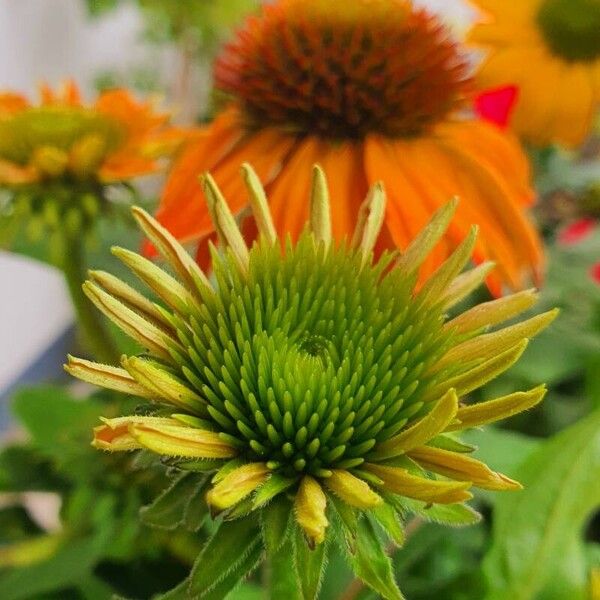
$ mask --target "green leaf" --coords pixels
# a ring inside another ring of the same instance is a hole
[[[358,521],[357,531],[356,550],[354,554],[349,554],[348,559],[356,575],[366,584],[387,600],[404,600],[403,596],[395,582],[391,562],[385,551],[383,544],[378,537],[370,520],[365,517]]]
[[[302,600],[314,600],[318,596],[323,574],[327,560],[327,547],[326,543],[317,544],[313,550],[310,549],[300,528],[295,525],[294,548],[294,561],[297,578],[300,583],[300,592]]]
[[[56,462],[63,472],[71,478],[85,478],[98,465],[97,452],[90,445],[93,427],[97,425],[105,407],[102,403],[89,399],[85,402],[75,399],[64,389],[58,387],[47,386],[21,391],[14,397],[13,410],[32,437],[32,442],[42,453]]]
[[[497,502],[494,523],[494,542],[483,563],[489,586],[488,600],[531,600],[535,598],[581,600],[586,598],[587,574],[580,532],[591,513],[597,510],[600,503],[600,410],[545,442],[515,473],[525,487],[524,491],[505,495]]]
[[[165,490],[149,505],[142,508],[140,512],[140,517],[144,523],[153,527],[172,530],[181,524],[184,520],[186,516],[186,511],[197,490],[202,487],[203,480],[195,476],[191,473],[184,473],[177,476],[171,485]]]
[[[268,554],[271,556],[278,552],[282,545],[286,537],[291,511],[291,504],[288,499],[283,496],[278,496],[269,504],[261,510],[261,525],[263,538]]]
[[[232,521],[223,522],[206,544],[197,559],[191,572],[189,594],[194,598],[200,598],[219,583],[224,581],[229,574],[236,576],[239,572],[236,567],[245,562],[246,558],[260,545],[259,530],[252,516]],[[246,573],[242,573],[238,575],[240,578]]]
[[[270,576],[269,596],[274,600],[281,598],[292,600],[301,600],[300,585],[300,581],[295,567],[294,556],[294,545],[292,540],[288,538],[278,552],[273,553],[269,558]]]
[[[50,557],[46,560],[23,568],[10,570],[0,574],[0,587],[2,600],[28,600],[41,597],[46,593],[63,590],[77,584],[90,575],[95,565],[105,553],[115,532],[114,523],[111,519],[108,504],[101,506],[101,516],[105,526],[88,537],[69,540],[63,545]]]
[[[64,481],[53,472],[50,462],[29,444],[27,445],[15,445],[4,448],[0,453],[0,491],[10,492],[31,491],[56,491],[64,487]]]

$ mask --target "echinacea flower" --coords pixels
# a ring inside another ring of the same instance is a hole
[[[48,221],[58,221],[68,213],[73,217],[73,209],[84,217],[97,213],[104,198],[103,186],[129,182],[132,178],[154,172],[158,167],[158,158],[173,151],[182,139],[182,132],[168,125],[168,116],[155,111],[151,102],[137,102],[127,90],[119,89],[104,92],[91,104],[84,103],[75,84],[69,80],[58,92],[42,85],[40,104],[32,104],[23,96],[10,92],[0,93],[0,188],[11,192],[15,202],[26,202],[28,211],[46,216]]]
[[[519,91],[517,103],[511,121],[514,130],[533,143],[541,146],[554,142],[573,147],[581,143],[589,133],[600,104],[600,3],[596,0],[470,0],[483,11],[482,20],[474,26],[469,36],[471,41],[489,51],[476,77],[478,84],[483,88],[516,84]]]
[[[476,515],[461,504],[473,497],[469,489],[516,490],[519,484],[468,454],[475,449],[462,443],[456,432],[503,419],[536,405],[545,396],[544,386],[476,404],[465,403],[466,396],[516,363],[530,339],[555,319],[555,310],[497,329],[499,324],[530,308],[537,300],[532,289],[487,302],[450,318],[447,313],[483,281],[492,266],[487,262],[461,274],[472,255],[477,235],[475,226],[455,250],[420,287],[416,273],[450,225],[457,203],[444,205],[402,254],[386,252],[374,259],[374,250],[385,219],[386,197],[381,183],[372,187],[360,212],[362,217],[351,241],[333,244],[336,215],[322,169],[314,169],[308,221],[295,244],[289,237],[282,249],[264,191],[255,172],[245,166],[244,177],[259,236],[249,250],[228,205],[210,175],[203,177],[208,209],[221,241],[220,252],[212,248],[212,281],[167,230],[141,209],[134,209],[135,218],[170,267],[171,275],[136,253],[118,247],[114,252],[163,303],[157,304],[108,273],[94,272],[84,287],[89,298],[108,317],[145,348],[147,354],[123,357],[119,368],[70,357],[66,370],[80,379],[142,398],[147,404],[134,415],[108,418],[95,429],[93,445],[107,451],[149,450],[166,458],[173,469],[199,471],[196,488],[223,523],[203,551],[189,581],[189,597],[201,597],[207,579],[219,580],[234,562],[240,578],[262,557],[261,534],[269,552],[277,554],[289,535],[295,550],[280,557],[288,575],[297,569],[302,581],[321,573],[330,540],[338,535],[358,576],[386,598],[401,598],[373,524],[378,523],[398,542],[402,541],[401,517],[410,511],[440,519],[447,509],[458,520],[476,521]],[[374,573],[369,563],[374,555],[382,558]],[[248,565],[238,558],[252,555]],[[231,564],[223,557],[233,552]]]
[[[121,89],[102,92],[93,104],[84,104],[74,83],[68,81],[58,92],[42,85],[40,105],[31,105],[26,98],[11,92],[0,93],[0,222],[2,233],[16,231],[23,225],[35,238],[47,234],[50,260],[64,272],[78,318],[78,323],[97,358],[108,360],[115,356],[114,345],[109,334],[88,305],[81,291],[81,284],[85,275],[84,242],[98,215],[108,213],[111,207],[108,191],[109,186],[130,186],[132,178],[155,172],[159,167],[159,158],[174,151],[184,139],[184,131],[168,126],[168,115],[156,112],[152,102],[137,102],[128,91]]]
[[[512,136],[469,114],[466,100],[470,87],[466,60],[436,18],[405,0],[357,0],[343,8],[323,0],[281,0],[264,6],[261,15],[250,18],[216,61],[215,85],[228,104],[196,142],[189,145],[172,170],[156,216],[181,242],[200,241],[199,258],[205,257],[208,237],[212,227],[196,176],[208,169],[233,203],[232,212],[241,214],[248,203],[235,172],[242,161],[253,163],[268,193],[276,231],[298,239],[308,212],[301,199],[308,193],[310,165],[319,162],[333,185],[333,235],[337,241],[350,237],[359,219],[358,208],[372,183],[382,179],[389,195],[385,221],[377,250],[406,247],[435,211],[455,194],[462,199],[456,218],[423,271],[430,273],[458,244],[473,222],[481,229],[474,256],[477,261],[493,259],[499,268],[489,281],[497,294],[502,283],[520,289],[529,275],[539,278],[541,255],[539,238],[525,214],[534,197],[526,157]],[[245,233],[251,235],[254,228],[250,222]]]

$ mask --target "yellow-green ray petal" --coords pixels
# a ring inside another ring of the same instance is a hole
[[[495,399],[483,402],[473,405],[460,407],[456,416],[456,422],[451,424],[445,431],[455,431],[483,425],[508,418],[533,407],[542,401],[547,391],[545,386],[543,385],[526,392],[518,392]]]
[[[328,525],[328,521],[325,514],[326,508],[326,496],[318,482],[310,476],[305,475],[301,481],[294,502],[296,520],[303,530],[309,541],[313,544],[319,544],[323,542],[325,538],[325,532]]]
[[[186,284],[189,290],[207,291],[212,293],[213,289],[208,279],[198,265],[169,231],[161,225],[145,211],[139,207],[132,207],[132,214],[141,228],[163,257],[173,268]]]
[[[472,498],[472,494],[467,491],[471,486],[471,482],[441,481],[429,479],[411,474],[407,469],[370,463],[366,463],[363,468],[380,479],[385,490],[414,499],[430,503],[451,504],[467,501]]]
[[[173,424],[157,424],[142,422],[144,423],[133,423],[129,428],[131,436],[142,446],[159,454],[170,456],[193,458],[229,458],[237,455],[237,450],[228,443],[222,440],[218,433],[185,426],[177,422]]]
[[[508,490],[521,489],[521,485],[517,482],[500,473],[493,471],[481,461],[462,454],[427,446],[409,451],[409,456],[424,468],[455,480],[472,482],[477,487],[492,490]]]
[[[188,307],[193,301],[191,293],[174,278],[152,262],[136,253],[120,247],[112,247],[112,253],[119,259],[143,282],[171,307],[180,313],[188,313]]]
[[[259,233],[273,245],[277,240],[277,234],[268,205],[268,201],[263,187],[258,176],[252,167],[247,163],[242,164],[242,174],[249,193],[249,201],[252,211]]]
[[[64,369],[71,375],[81,380],[94,385],[143,398],[156,399],[157,395],[140,384],[124,369],[94,362],[68,355],[68,364],[64,365]]]
[[[250,463],[239,467],[230,472],[221,480],[208,492],[206,497],[207,503],[213,507],[218,511],[223,511],[233,506],[250,494],[265,482],[269,475],[270,471],[265,463]]]
[[[154,397],[158,397],[178,407],[200,411],[204,414],[205,401],[197,393],[179,379],[150,361],[136,357],[122,357],[122,365],[126,370],[138,383],[154,393]]]
[[[419,268],[446,231],[456,210],[458,203],[458,199],[453,199],[438,210],[434,214],[427,225],[409,245],[397,262],[398,267],[414,272]]]
[[[466,341],[450,349],[438,363],[435,367],[440,369],[453,364],[466,364],[479,359],[485,360],[505,351],[524,338],[532,338],[552,323],[558,314],[558,309],[553,309],[524,321],[490,333],[481,335]]]
[[[93,446],[99,449],[111,451],[126,451],[140,449],[143,447],[130,433],[130,426],[137,424],[144,424],[152,427],[174,425],[178,425],[177,421],[170,418],[135,416],[135,415],[109,419],[105,418],[101,418],[103,424],[94,428],[94,437],[92,443]]]
[[[240,270],[245,273],[247,272],[249,260],[249,251],[233,215],[232,214],[216,183],[210,174],[206,173],[201,178],[202,187],[204,192],[209,210],[215,227],[220,237],[227,245],[230,248]]]
[[[444,324],[446,329],[454,329],[460,333],[464,333],[476,330],[483,327],[492,326],[512,318],[532,307],[537,302],[539,295],[535,289],[529,289],[487,302],[475,306]]]
[[[458,399],[454,389],[449,389],[440,400],[436,402],[431,411],[420,420],[409,428],[376,446],[370,458],[380,460],[397,456],[411,449],[426,443],[440,433],[446,430],[454,419],[458,409]]]
[[[430,299],[437,301],[453,279],[459,274],[471,258],[475,244],[478,232],[477,225],[470,228],[469,233],[449,257],[433,274],[424,284],[417,296],[418,301],[423,301]]]
[[[161,327],[170,329],[171,325],[154,303],[130,286],[118,278],[111,274],[103,271],[93,270],[88,273],[91,280],[96,283],[118,300],[139,312],[151,322]]]
[[[443,296],[443,305],[445,309],[451,308],[461,301],[481,285],[485,279],[495,267],[495,263],[491,261],[487,261],[459,275],[450,283]]]
[[[102,312],[128,335],[160,357],[170,359],[170,354],[168,349],[167,338],[178,347],[178,343],[165,332],[130,308],[109,294],[97,285],[87,280],[83,285],[84,292],[95,305]]]
[[[341,499],[348,504],[357,508],[364,509],[372,508],[381,504],[383,500],[378,494],[374,492],[366,482],[345,470],[334,469],[331,476],[325,479],[325,485]]]
[[[529,339],[524,339],[511,348],[471,368],[464,372],[441,383],[435,388],[434,388],[423,397],[424,402],[431,401],[445,389],[450,388],[454,388],[458,396],[461,397],[490,381],[508,369],[520,358],[528,344]]]
[[[332,235],[330,205],[329,192],[324,173],[320,166],[314,165],[313,170],[310,203],[310,228],[315,238],[318,242],[322,242],[327,246],[331,243]]]

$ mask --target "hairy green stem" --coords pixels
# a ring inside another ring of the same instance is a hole
[[[106,363],[113,363],[119,355],[115,344],[99,313],[83,292],[82,285],[86,277],[86,272],[82,239],[80,235],[66,231],[57,234],[54,247],[56,264],[63,271],[80,328],[87,346],[97,360]]]

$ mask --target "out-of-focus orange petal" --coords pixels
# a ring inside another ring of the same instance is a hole
[[[110,156],[104,163],[98,171],[99,179],[103,182],[108,183],[130,179],[131,178],[149,174],[158,170],[158,164],[153,160],[124,151]]]
[[[138,102],[129,91],[122,89],[114,89],[102,93],[97,100],[94,107],[100,112],[113,119],[118,121],[127,129],[130,136],[135,136],[145,134],[150,130],[163,124],[168,120],[168,115],[156,112],[151,102]]]
[[[285,135],[274,129],[266,129],[244,137],[236,112],[225,112],[208,129],[204,138],[190,144],[172,169],[156,216],[158,220],[183,242],[197,240],[213,230],[212,225],[198,178],[204,171],[210,171],[225,197],[229,199],[231,209],[236,214],[246,205],[247,195],[239,170],[243,162],[250,162],[263,182],[267,185],[275,175],[295,142],[295,137]]]
[[[365,157],[366,169],[370,182],[383,181],[388,200],[386,207],[386,222],[396,246],[403,249],[411,242],[428,222],[433,212],[453,198],[453,194],[448,195],[444,200],[428,194],[427,190],[420,188],[409,174],[416,166],[412,162],[413,145],[419,141],[393,141],[373,136],[367,139]],[[421,270],[421,278],[427,277],[448,255],[448,240],[452,231],[448,231],[446,239],[437,244],[434,250],[427,259]],[[452,224],[451,228],[458,242],[461,236]],[[439,178],[443,178],[443,173],[438,173]]]
[[[23,166],[7,161],[0,159],[0,184],[17,185],[32,183],[38,180],[39,175],[36,169],[31,166]]]
[[[490,224],[494,223],[497,230],[511,246],[511,253],[516,263],[509,273],[508,282],[514,289],[523,287],[523,276],[529,271],[537,285],[540,281],[543,259],[541,240],[532,224],[528,219],[517,194],[510,184],[511,172],[500,173],[495,167],[490,167],[480,159],[481,153],[477,147],[473,148],[456,142],[449,135],[445,140],[445,147],[449,149],[458,170],[469,175],[469,182],[474,188],[474,201],[484,202],[489,218]],[[504,261],[507,271],[510,263]],[[486,234],[482,224],[482,236]]]
[[[327,143],[315,137],[308,137],[298,142],[294,151],[288,159],[284,168],[268,189],[269,203],[275,227],[282,241],[288,233],[292,239],[297,239],[303,229],[308,217],[312,166],[319,161],[324,151],[324,147]]]
[[[460,147],[472,150],[477,156],[480,163],[486,165],[500,175],[505,175],[506,183],[513,189],[516,200],[526,206],[532,205],[535,200],[530,163],[526,154],[520,145],[515,135],[486,122],[473,120],[451,123],[439,127],[445,136],[450,137]]]
[[[25,97],[19,94],[8,92],[0,93],[0,116],[3,114],[10,114],[18,112],[28,107],[29,103]]]

